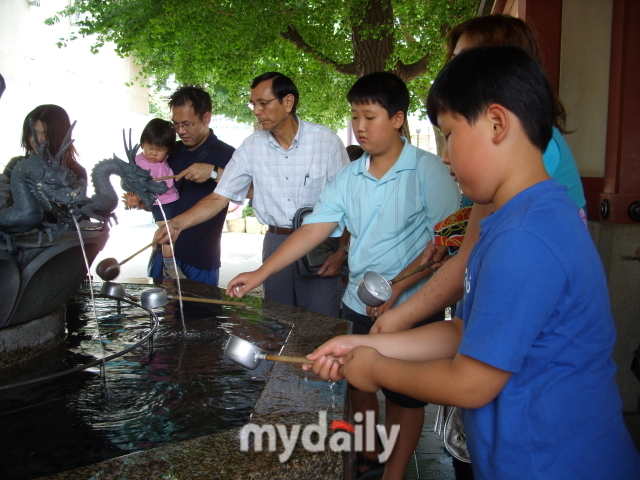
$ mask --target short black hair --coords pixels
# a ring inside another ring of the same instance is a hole
[[[495,103],[503,106],[516,115],[531,143],[544,152],[552,136],[552,129],[556,113],[554,92],[542,68],[535,58],[521,48],[513,46],[500,46],[498,47],[478,47],[465,50],[458,55],[441,70],[430,89],[427,100],[427,113],[432,124],[437,126],[437,116],[442,113],[463,116],[471,125],[477,120],[489,105]]]
[[[145,143],[161,147],[167,148],[169,154],[173,152],[176,144],[176,134],[173,125],[169,122],[160,118],[154,118],[146,125],[142,132],[140,139],[140,143],[141,145]]]
[[[407,114],[410,103],[410,97],[408,89],[405,83],[401,78],[394,74],[389,72],[375,72],[364,76],[356,81],[347,94],[347,99],[350,104],[377,104],[386,109],[390,118],[398,112],[403,112],[406,121]]]
[[[0,98],[4,92],[6,88],[6,83],[3,76],[0,73]]]
[[[194,112],[201,120],[205,114],[212,111],[212,103],[210,95],[206,92],[202,86],[194,85],[183,85],[170,96],[169,107],[172,108],[175,106],[183,106],[189,103],[193,106]]]
[[[278,72],[268,72],[253,78],[250,89],[256,88],[262,82],[273,79],[272,86],[272,91],[273,93],[280,103],[282,103],[283,98],[290,94],[294,96],[294,102],[292,110],[292,113],[295,114],[299,100],[299,93],[297,88],[293,81],[287,76]]]

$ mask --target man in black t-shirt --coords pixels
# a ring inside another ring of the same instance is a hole
[[[215,189],[219,178],[235,150],[232,146],[220,141],[209,127],[212,106],[209,94],[198,86],[183,86],[170,97],[169,105],[172,113],[172,123],[180,139],[175,150],[168,159],[169,165],[177,176],[175,180],[180,197],[175,203],[175,215],[183,213],[204,197],[212,193]],[[185,232],[176,242],[174,255],[179,268],[186,278],[217,286],[220,266],[220,241],[226,214],[226,209],[213,218]],[[148,271],[149,276],[156,278],[164,277],[174,277],[173,260],[164,261],[160,249],[153,252]]]

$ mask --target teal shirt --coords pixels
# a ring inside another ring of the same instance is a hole
[[[548,174],[560,184],[567,187],[567,194],[579,208],[584,208],[586,204],[583,188],[578,170],[574,159],[569,147],[560,131],[554,127],[552,138],[543,154],[543,162]]]
[[[457,210],[460,198],[459,189],[439,157],[410,145],[402,136],[405,145],[397,161],[381,179],[377,179],[366,170],[367,153],[357,160],[344,167],[322,192],[313,212],[305,218],[304,224],[334,222],[339,224],[331,236],[340,236],[345,226],[351,234],[350,248],[348,258],[350,273],[348,287],[343,300],[348,307],[361,314],[366,314],[366,307],[359,299],[356,292],[357,284],[367,271],[375,271],[390,281],[420,254],[432,238],[435,224]],[[402,293],[398,303],[402,303],[421,286],[422,282]]]

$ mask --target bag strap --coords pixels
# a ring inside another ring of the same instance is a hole
[[[222,144],[222,143],[218,138],[213,144],[209,146],[201,152],[200,153],[194,161],[193,163],[202,163],[202,161],[214,151],[220,148]]]

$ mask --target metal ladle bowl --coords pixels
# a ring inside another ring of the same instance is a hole
[[[247,305],[241,302],[237,302],[202,298],[177,295],[170,295],[162,288],[150,288],[145,290],[141,293],[140,300],[142,306],[149,309],[161,307],[166,305],[170,299],[173,299],[193,302],[215,304],[220,305],[239,306],[243,307]]]
[[[96,267],[96,273],[102,280],[109,281],[115,279],[120,273],[120,266],[124,264],[151,246],[158,242],[153,241],[121,262],[119,262],[114,258],[106,258],[99,262]]]
[[[106,281],[102,285],[100,294],[106,297],[120,300],[125,298],[125,292],[124,288],[122,284]]]
[[[366,305],[372,307],[378,307],[390,300],[392,296],[392,292],[391,285],[405,279],[410,276],[422,271],[432,266],[435,262],[430,261],[395,277],[388,282],[383,276],[378,273],[371,271],[366,272],[358,284],[356,289],[359,299]]]
[[[115,258],[106,258],[100,261],[96,267],[96,272],[100,278],[108,282],[118,277],[120,273],[120,265]]]
[[[386,280],[383,276],[376,272],[368,271],[364,275],[357,286],[357,293],[359,298],[366,306],[377,307],[385,303],[391,299],[392,295],[392,291],[390,282]]]
[[[138,298],[127,293],[126,293],[122,284],[107,281],[103,283],[100,294],[106,297],[118,300],[129,300],[134,302],[138,302],[140,300]]]
[[[268,354],[258,347],[247,341],[234,335],[230,335],[225,348],[225,357],[234,362],[248,369],[252,370],[256,368],[262,360],[278,361],[290,363],[305,364],[313,364],[313,361],[309,360],[305,357],[300,357],[280,355],[274,355]]]

